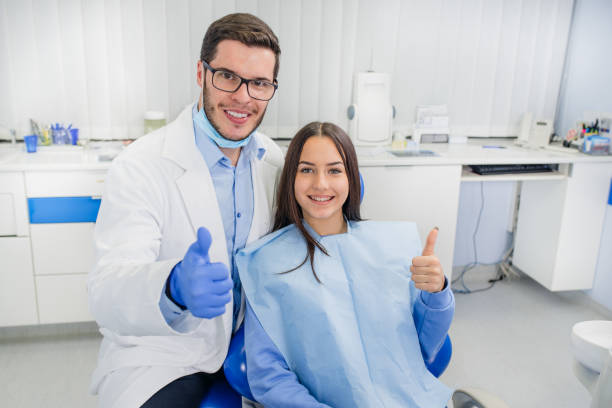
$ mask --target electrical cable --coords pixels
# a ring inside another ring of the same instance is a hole
[[[500,262],[486,264],[478,262],[478,254],[476,240],[477,233],[478,233],[483,212],[485,199],[484,194],[484,182],[480,181],[481,203],[474,232],[472,238],[474,257],[474,261],[465,266],[459,274],[459,276],[452,280],[451,284],[460,283],[463,289],[452,289],[454,293],[461,294],[470,294],[485,291],[490,289],[499,281],[504,279],[507,275],[503,272],[502,265],[513,250],[513,245],[505,253]],[[468,288],[464,280],[466,273],[480,265],[499,265],[498,272],[494,278],[488,280],[489,286],[483,288],[473,289]],[[511,265],[508,266],[512,269]],[[508,265],[504,265],[506,268]]]

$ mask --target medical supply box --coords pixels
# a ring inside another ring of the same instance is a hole
[[[608,155],[610,150],[610,138],[608,137],[596,135],[586,136],[580,150],[584,153],[592,155]]]

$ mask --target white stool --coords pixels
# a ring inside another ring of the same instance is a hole
[[[574,358],[573,370],[577,377],[590,393],[593,398],[591,408],[612,408],[612,321],[585,321],[573,325],[571,336],[571,347]]]

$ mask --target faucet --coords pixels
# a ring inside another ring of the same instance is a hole
[[[10,128],[2,124],[0,124],[0,127],[3,128],[8,129],[11,136],[11,144],[14,145],[16,144],[16,129],[12,128]]]

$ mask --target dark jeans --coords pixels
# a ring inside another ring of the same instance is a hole
[[[169,407],[176,408],[199,408],[200,404],[212,385],[216,380],[224,378],[223,369],[214,374],[202,373],[197,373],[185,376],[177,379],[167,385],[154,394],[149,400],[143,404],[141,408],[165,408]]]

